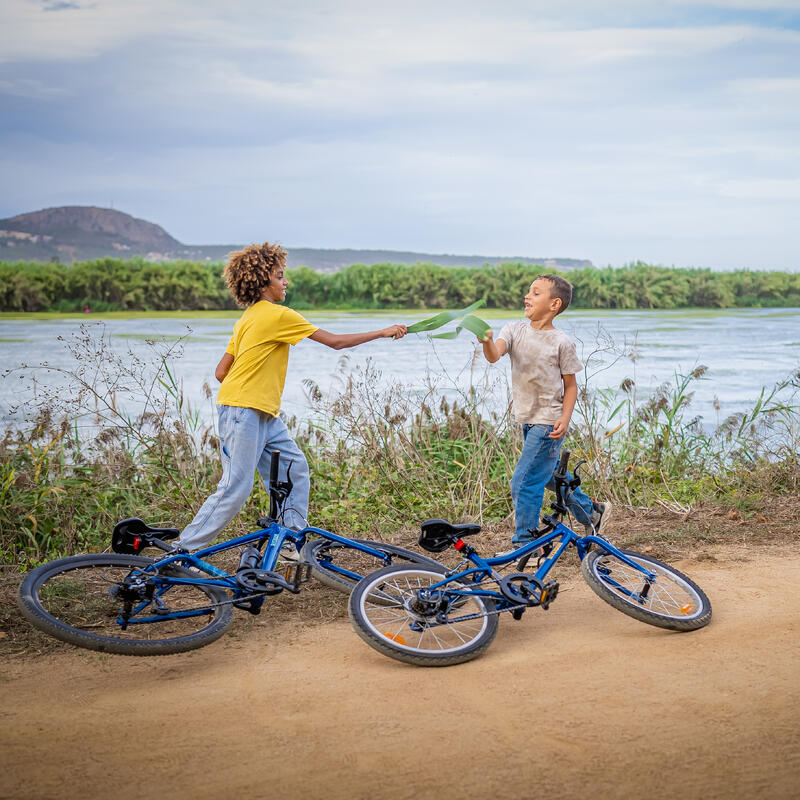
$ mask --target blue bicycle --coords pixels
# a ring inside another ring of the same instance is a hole
[[[465,662],[485,652],[496,634],[499,614],[508,610],[517,621],[529,607],[548,608],[558,595],[559,583],[547,577],[557,560],[572,546],[578,551],[583,576],[594,592],[616,609],[640,621],[673,631],[692,631],[709,624],[712,613],[707,595],[690,579],[671,566],[647,555],[617,548],[600,535],[578,536],[559,519],[567,512],[566,500],[580,483],[579,464],[572,479],[567,472],[569,452],[564,451],[554,476],[556,496],[551,513],[543,516],[546,526],[539,538],[506,555],[484,559],[462,538],[480,532],[478,524],[453,525],[440,519],[424,521],[419,543],[427,552],[442,552],[452,545],[464,558],[459,567],[449,570],[442,565],[392,565],[378,570],[361,581],[350,595],[349,614],[354,629],[365,642],[378,651],[397,660],[421,666],[445,666]],[[499,570],[516,562],[516,570],[504,575]],[[525,571],[532,557],[536,559],[534,569]]]
[[[165,655],[198,648],[217,640],[232,623],[234,607],[258,615],[266,597],[286,591],[297,593],[312,574],[335,589],[348,592],[362,577],[380,567],[398,562],[434,566],[439,563],[413,551],[387,544],[343,537],[313,526],[296,531],[281,525],[283,505],[291,490],[290,469],[286,481],[278,481],[279,452],[272,451],[269,486],[270,516],[258,520],[259,530],[195,552],[176,551],[168,542],[178,537],[178,529],[152,527],[135,517],[118,522],[112,536],[112,553],[73,556],[48,562],[29,573],[20,586],[18,604],[24,617],[36,627],[59,640],[90,649],[126,655]],[[159,548],[167,554],[156,560],[139,555],[146,546]],[[232,569],[225,569],[207,560],[220,555],[217,561],[233,555]]]

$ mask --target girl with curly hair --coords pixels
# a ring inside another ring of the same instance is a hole
[[[227,286],[236,301],[245,311],[235,325],[226,351],[216,368],[215,376],[221,383],[217,401],[223,474],[215,493],[207,499],[192,521],[181,533],[177,547],[190,551],[208,545],[239,511],[251,493],[254,470],[258,470],[263,482],[268,486],[270,454],[273,449],[281,450],[281,480],[285,480],[290,463],[293,488],[285,503],[284,524],[299,530],[306,526],[310,485],[309,468],[305,457],[278,416],[288,363],[289,348],[306,337],[336,350],[352,347],[380,338],[401,339],[408,331],[404,325],[396,324],[380,330],[348,334],[335,334],[316,327],[290,308],[278,304],[285,300],[288,282],[285,276],[286,250],[266,242],[231,254],[224,271]]]

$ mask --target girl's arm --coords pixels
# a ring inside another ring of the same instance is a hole
[[[234,361],[234,356],[226,352],[218,364],[215,371],[215,376],[218,381],[222,382],[228,373]]]
[[[320,329],[308,337],[315,341],[337,350],[353,347],[380,338],[390,338],[399,339],[406,335],[407,329],[405,325],[397,324],[384,329],[368,332],[348,334],[336,334]]]

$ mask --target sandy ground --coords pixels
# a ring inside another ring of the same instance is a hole
[[[344,618],[316,626],[295,621],[248,628],[192,653],[148,660],[106,655],[68,648],[33,659],[8,659],[0,664],[0,798],[121,798],[129,796],[291,798],[461,798],[505,793],[518,798],[798,798],[800,788],[800,559],[790,547],[711,547],[674,563],[698,581],[710,596],[715,614],[710,627],[680,635],[638,623],[601,602],[575,573],[563,577],[562,593],[548,612],[533,608],[519,623],[504,615],[495,641],[483,658],[454,667],[433,670],[407,666],[378,654],[357,638]]]

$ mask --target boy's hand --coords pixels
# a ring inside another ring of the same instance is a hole
[[[383,338],[402,339],[407,333],[407,327],[402,324],[396,324],[384,329],[381,333]]]
[[[478,341],[481,343],[484,356],[490,363],[494,363],[508,351],[508,344],[501,338],[495,343],[493,333],[490,327],[484,334],[482,338],[478,336]]]
[[[553,430],[549,435],[549,438],[558,439],[563,438],[567,432],[569,423],[569,419],[565,420],[560,418],[554,425]]]

